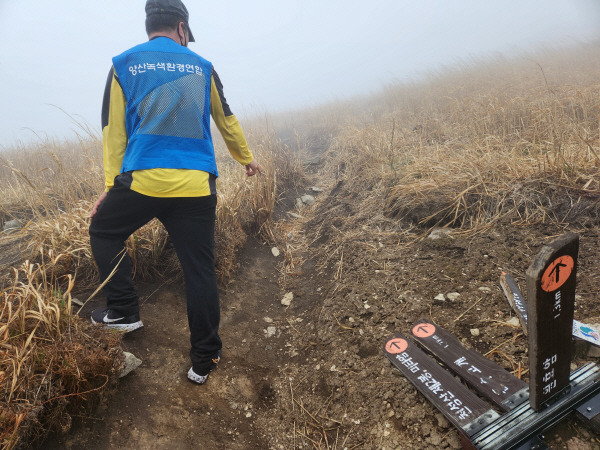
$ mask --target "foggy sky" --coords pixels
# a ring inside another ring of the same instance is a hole
[[[386,82],[414,77],[426,70],[473,56],[480,56],[499,51],[508,54],[537,47],[567,45],[600,37],[600,2],[596,0],[507,0],[497,1],[467,0],[371,0],[280,1],[268,0],[215,2],[187,0],[191,28],[196,39],[189,47],[212,62],[224,83],[225,93],[234,113],[241,116],[311,105],[377,91]],[[67,114],[99,131],[102,94],[112,57],[147,39],[144,28],[144,0],[106,0],[99,2],[76,0],[0,0],[0,96],[0,150],[18,141],[27,142],[38,140],[36,135],[63,138],[71,137],[75,128]]]

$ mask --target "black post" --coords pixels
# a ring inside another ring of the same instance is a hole
[[[530,403],[533,410],[540,411],[547,406],[549,400],[560,396],[569,385],[572,347],[572,325],[573,321],[579,236],[573,233],[567,233],[542,248],[527,272],[529,358],[530,362]]]

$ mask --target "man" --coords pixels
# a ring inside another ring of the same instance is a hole
[[[186,287],[188,319],[191,337],[191,366],[187,377],[195,383],[203,384],[220,359],[222,346],[218,331],[220,316],[218,292],[214,266],[214,232],[216,201],[215,180],[218,175],[210,129],[210,114],[223,137],[232,156],[245,167],[248,177],[261,172],[248,147],[239,123],[227,105],[219,78],[210,63],[187,48],[188,42],[195,42],[189,26],[187,9],[180,0],[148,0],[146,4],[146,30],[150,41],[129,49],[115,58],[107,80],[102,111],[104,167],[106,189],[95,204],[91,213],[90,238],[93,254],[98,266],[101,280],[107,279],[114,270],[113,275],[103,289],[108,307],[92,311],[92,322],[127,332],[143,327],[139,312],[138,298],[132,283],[131,264],[124,247],[126,239],[136,230],[155,217],[162,222],[169,234],[183,269]]]

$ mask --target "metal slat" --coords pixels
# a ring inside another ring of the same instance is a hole
[[[523,404],[512,411],[504,415],[471,438],[472,443],[477,449],[486,450],[498,450],[509,449],[541,433],[565,417],[586,400],[600,392],[600,369],[594,364],[589,364],[572,373],[570,386],[571,390],[569,394],[565,396],[541,412],[537,412],[527,404]]]
[[[525,403],[519,406],[509,413],[505,414],[485,429],[480,432],[476,437],[478,440],[486,439],[493,433],[499,430],[510,429],[511,427],[509,424],[512,420],[517,422],[522,419],[525,413],[530,414],[536,413],[531,409],[529,404]],[[579,368],[570,375],[573,383],[579,384],[585,381],[588,377],[593,376],[598,372],[600,372],[597,366],[593,364],[589,364]],[[500,431],[503,433],[506,431]]]

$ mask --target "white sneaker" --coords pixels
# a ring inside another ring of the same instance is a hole
[[[127,333],[143,327],[143,324],[138,313],[128,317],[123,316],[108,308],[101,308],[92,311],[91,317],[92,323],[102,325],[110,329],[115,329]]]
[[[191,368],[190,368],[187,374],[188,379],[193,382],[199,384],[203,384],[207,381],[208,375],[208,374],[203,376],[197,374],[193,371],[193,367]]]

